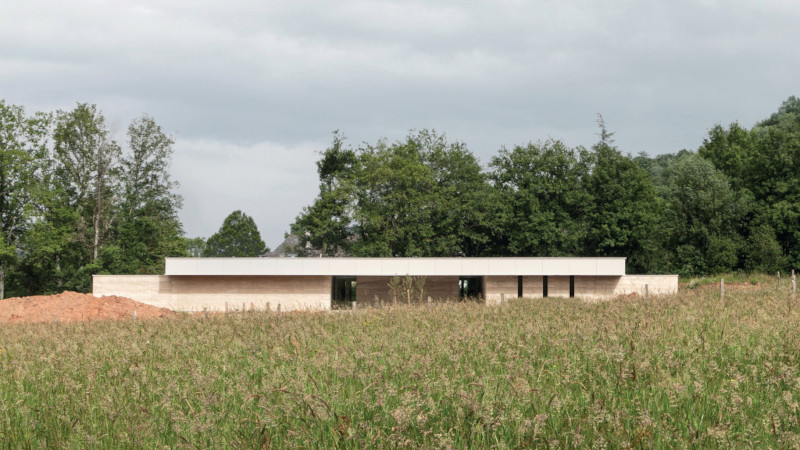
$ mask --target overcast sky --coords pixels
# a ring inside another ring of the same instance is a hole
[[[4,0],[0,5],[0,97],[29,111],[70,109],[78,102],[96,103],[122,139],[130,119],[148,112],[176,141],[172,172],[185,199],[181,217],[187,235],[208,237],[219,228],[225,216],[237,208],[254,217],[266,243],[274,249],[304,205],[311,203],[317,192],[316,160],[331,140],[331,131],[341,129],[353,146],[383,138],[400,141],[410,129],[432,128],[468,145],[484,166],[500,147],[553,138],[572,146],[589,146],[597,140],[596,113],[602,113],[622,152],[658,154],[699,147],[710,126],[738,121],[748,127],[773,113],[789,95],[800,95],[800,1],[734,1],[548,1],[490,0],[307,1],[297,0],[159,1]]]

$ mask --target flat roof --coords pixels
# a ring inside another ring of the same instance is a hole
[[[293,275],[318,276],[461,276],[518,276],[531,275],[620,276],[625,275],[625,257],[488,257],[482,258],[460,257],[416,258],[299,258],[281,257],[247,258],[177,258],[167,257],[165,264],[165,275],[172,276],[289,276]]]

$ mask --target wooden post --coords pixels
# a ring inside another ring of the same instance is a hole
[[[230,311],[229,310],[228,302],[225,302],[225,311],[226,313]]]
[[[432,300],[431,296],[428,296],[427,299],[428,306],[430,306],[432,302]]]
[[[281,314],[281,305],[280,302],[277,306],[277,314]]]
[[[648,299],[649,297],[649,288],[648,284],[645,284],[645,299]]]
[[[243,302],[242,305],[242,312],[245,312],[246,310],[245,302]]]
[[[137,317],[137,312],[135,309],[133,312],[133,320],[136,321]]]
[[[357,306],[357,305],[356,301],[352,301],[351,304],[351,308],[352,310],[356,310]]]
[[[505,302],[505,295],[506,294],[502,293],[501,294],[500,304],[503,305]]]
[[[720,295],[723,300],[724,298],[725,291],[724,286],[724,277],[720,282]]]
[[[266,302],[266,306],[265,307],[267,312],[271,312],[271,309],[270,302]]]

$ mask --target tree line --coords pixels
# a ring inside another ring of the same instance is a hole
[[[570,147],[555,139],[500,149],[484,168],[466,145],[429,130],[413,131],[403,140],[393,143],[382,140],[352,148],[338,131],[316,164],[320,181],[318,198],[304,208],[290,228],[298,243],[293,251],[302,255],[399,256],[626,256],[630,272],[702,274],[741,270],[770,272],[800,265],[800,99],[791,96],[774,114],[748,130],[737,123],[714,126],[697,150],[656,156],[623,154],[614,144],[613,136],[600,117],[598,142],[590,148]],[[0,298],[72,290],[89,292],[92,274],[161,274],[165,256],[261,256],[268,251],[251,217],[235,210],[211,238],[185,238],[178,215],[182,202],[170,173],[174,141],[148,114],[131,121],[120,144],[95,105],[78,103],[73,110],[27,114],[23,107],[0,102]]]
[[[312,204],[304,208],[290,229],[300,239],[295,252],[304,255],[404,256],[627,256],[629,273],[676,273],[688,275],[735,271],[772,271],[800,266],[800,99],[791,96],[776,113],[748,130],[737,123],[714,126],[697,150],[657,156],[623,154],[614,144],[613,135],[599,116],[599,141],[590,148],[570,147],[555,139],[500,149],[484,168],[462,142],[449,142],[444,135],[429,130],[413,131],[403,140],[389,144],[386,139],[352,148],[338,131],[318,161],[319,193]]]
[[[92,274],[162,274],[166,256],[261,256],[269,250],[262,240],[253,219],[240,211],[235,211],[226,218],[218,232],[208,238],[185,238],[178,214],[183,201],[170,174],[174,141],[150,116],[144,115],[130,122],[123,143],[117,142],[102,113],[95,105],[79,103],[73,110],[27,114],[23,107],[0,100],[0,299],[10,296],[53,293],[68,290],[90,292]]]
[[[164,256],[186,254],[186,246],[178,213],[182,200],[174,191],[176,184],[169,175],[173,141],[150,116],[145,115],[132,121],[127,129],[124,146],[116,141],[102,114],[95,105],[79,104],[72,110],[27,115],[23,107],[0,102],[0,272],[0,297],[71,290],[86,292],[91,289],[91,275],[97,273],[155,274],[163,270]]]

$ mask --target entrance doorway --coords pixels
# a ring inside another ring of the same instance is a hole
[[[350,308],[351,302],[356,301],[356,277],[346,277],[338,276],[333,278],[332,307],[333,309],[342,308]]]
[[[459,296],[461,299],[468,298],[479,298],[482,294],[482,281],[481,277],[459,277]]]

